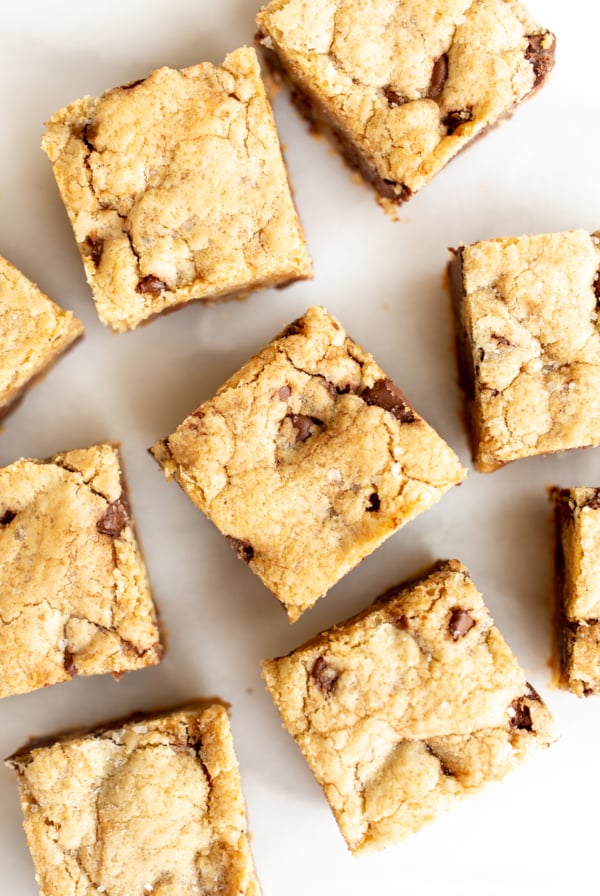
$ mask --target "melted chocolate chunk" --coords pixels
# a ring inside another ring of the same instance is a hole
[[[75,654],[74,654],[67,650],[65,650],[63,663],[66,672],[71,678],[78,673],[78,670],[74,660]]]
[[[475,621],[468,611],[460,607],[456,607],[452,611],[448,626],[448,629],[454,641],[458,640],[468,633],[475,624]]]
[[[530,710],[526,703],[524,701],[524,696],[514,701],[511,706],[514,711],[514,715],[511,716],[510,721],[511,727],[521,730],[532,731],[533,727]]]
[[[320,427],[324,424],[316,418],[300,414],[290,416],[295,433],[295,444],[304,442],[314,434],[316,427]]]
[[[377,512],[380,508],[380,504],[381,504],[379,496],[377,492],[373,492],[369,497],[369,502],[366,508],[367,512]]]
[[[238,554],[238,558],[248,563],[254,558],[254,550],[251,544],[246,540],[227,535],[227,540],[232,547]]]
[[[0,526],[6,526],[10,524],[16,517],[16,513],[10,510],[6,510],[0,517]]]
[[[408,102],[408,98],[404,96],[397,93],[392,87],[388,85],[383,90],[384,95],[388,103],[391,107],[398,106],[402,105]]]
[[[314,679],[318,687],[325,696],[329,696],[335,688],[339,675],[325,660],[322,656],[318,656],[314,663],[311,671],[311,675]]]
[[[286,401],[290,397],[291,393],[291,388],[287,384],[281,387],[280,387],[277,393],[280,401]]]
[[[305,323],[303,318],[299,318],[288,325],[283,332],[281,338],[293,335],[305,335]]]
[[[167,289],[166,283],[159,278],[153,275],[148,275],[138,282],[136,289],[136,293],[145,294],[158,295]]]
[[[473,118],[472,109],[467,109],[450,111],[444,119],[442,123],[446,127],[448,135],[452,135],[461,125],[472,120]]]
[[[434,63],[429,90],[427,96],[432,99],[436,99],[441,93],[448,76],[448,58],[446,54],[442,54]]]
[[[360,397],[369,405],[375,405],[389,412],[401,423],[410,423],[414,422],[416,418],[413,409],[400,389],[389,379],[377,380],[371,387],[364,390]]]
[[[104,243],[104,240],[96,234],[89,234],[86,239],[86,244],[90,251],[90,255],[95,266],[98,267],[102,255]]]
[[[542,34],[528,35],[528,45],[525,55],[526,60],[532,65],[534,73],[534,82],[533,89],[537,88],[546,78],[553,67],[554,63],[555,53],[554,40],[550,47],[546,49],[542,45],[547,33]]]
[[[96,524],[96,528],[99,533],[115,538],[119,536],[128,523],[128,517],[127,510],[122,502],[119,500],[108,505],[105,511]]]

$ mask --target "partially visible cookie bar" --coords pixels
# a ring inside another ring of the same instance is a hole
[[[17,772],[25,830],[42,896],[95,896],[102,892],[114,896],[178,896],[200,894],[207,896],[260,896],[248,842],[245,808],[226,708],[220,704],[207,702],[155,716],[143,717],[20,751],[6,762]]]
[[[600,333],[598,321],[600,242],[599,235],[577,231],[483,241],[456,249],[450,267],[461,381],[465,402],[474,463],[479,471],[488,472],[519,458],[578,447],[600,445]]]
[[[65,311],[53,302],[16,268],[4,258],[0,257],[0,420],[19,402],[27,388],[51,366],[63,352],[83,335],[83,324],[69,311]]]
[[[463,147],[499,120],[544,83],[554,63],[555,36],[532,21],[522,4],[513,0],[343,0],[316,4],[298,0],[273,0],[258,13],[258,39],[272,68],[290,83],[294,102],[313,125],[329,136],[351,166],[375,187],[385,208],[402,203],[428,183]]]
[[[121,673],[157,664],[161,656],[160,639],[145,566],[135,537],[117,445],[102,444],[59,454],[46,461],[22,459],[0,470],[0,697],[22,693],[70,679],[75,674]]]
[[[346,573],[408,521],[432,505],[467,474],[454,453],[417,412],[369,354],[347,336],[341,325],[323,309],[315,306],[289,326],[181,424],[176,431],[150,449],[168,477],[174,477],[197,506],[214,522],[238,553],[283,604],[293,622]]]
[[[326,631],[285,657],[263,662],[263,675],[284,723],[296,741],[329,802],[348,847],[354,853],[381,848],[415,831],[466,795],[476,792],[489,782],[500,779],[532,753],[549,745],[555,738],[553,720],[538,694],[525,680],[524,673],[494,624],[465,567],[453,560],[440,562],[421,578],[392,589],[361,614]]]
[[[43,142],[72,226],[101,320],[116,331],[130,330],[154,316],[196,299],[205,302],[310,277],[311,264],[293,202],[272,114],[265,93],[254,49],[242,48],[227,56],[221,68],[205,63],[180,71],[162,67],[141,81],[113,89],[98,98],[86,97],[57,112],[49,122]]]
[[[567,488],[554,487],[549,491],[555,510],[555,639],[559,684],[581,697],[600,693],[600,489],[583,487]]]

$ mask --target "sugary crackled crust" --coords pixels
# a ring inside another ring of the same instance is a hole
[[[41,896],[146,896],[194,896],[260,896],[247,837],[245,808],[226,709],[218,704],[191,707],[157,717],[139,717],[129,723],[56,742],[50,746],[22,751],[7,761],[17,773],[26,834],[35,865]]]
[[[351,159],[390,201],[401,202],[425,185],[465,144],[496,122],[544,81],[553,63],[555,37],[538,26],[516,0],[354,0],[274,0],[258,13],[259,38],[300,92],[299,104],[345,148],[354,147],[361,157]]]
[[[0,696],[22,693],[71,678],[75,674],[118,673],[157,664],[161,655],[157,625],[145,568],[134,534],[116,445],[104,444],[59,454],[47,461],[22,459],[0,470]]]
[[[600,693],[600,489],[581,487],[562,489],[554,487],[549,492],[555,507],[555,652],[558,684],[574,692],[580,697]]]
[[[459,799],[502,777],[534,751],[554,741],[553,719],[537,694],[526,682],[523,672],[496,628],[466,569],[457,560],[438,563],[425,577],[392,590],[360,615],[325,632],[285,657],[263,662],[263,675],[286,727],[290,731],[324,791],[351,852],[383,847],[414,831]]]
[[[205,63],[180,71],[162,67],[142,81],[111,90],[99,98],[85,98],[58,112],[50,121],[43,142],[72,225],[102,322],[119,331],[133,328],[150,317],[191,300],[208,300],[311,276],[311,265],[291,195],[275,126],[253,49],[243,48],[228,55],[221,68]]]
[[[83,324],[69,311],[65,311],[52,301],[6,259],[0,257],[0,418],[4,416],[19,399],[24,391],[36,377],[40,376],[83,332]]]
[[[150,449],[168,476],[176,479],[195,504],[211,519],[285,607],[293,622],[339,579],[407,521],[429,507],[467,474],[450,448],[419,415],[371,357],[347,336],[339,323],[321,308],[313,307],[227,381],[214,398],[204,403],[168,437]]]
[[[600,240],[597,235],[578,231],[486,241],[461,248],[451,266],[463,389],[465,393],[475,466],[482,472],[489,472],[512,460],[536,454],[600,444],[600,335],[597,316]]]

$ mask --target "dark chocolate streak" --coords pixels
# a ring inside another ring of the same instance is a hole
[[[550,47],[546,49],[542,48],[542,43],[548,32],[528,36],[528,46],[525,55],[525,57],[532,66],[534,71],[534,90],[543,83],[554,66],[555,58],[555,43],[553,40]]]

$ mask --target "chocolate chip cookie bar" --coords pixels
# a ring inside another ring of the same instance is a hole
[[[180,71],[162,67],[143,80],[111,90],[98,98],[85,97],[52,116],[43,142],[72,225],[101,321],[117,331],[131,330],[153,316],[195,300],[206,302],[310,277],[311,265],[292,198],[275,126],[253,49],[243,47],[227,56],[221,68],[205,63]]]
[[[138,716],[133,720],[20,751],[6,761],[17,773],[26,834],[42,896],[126,896],[202,894],[209,896],[260,896],[248,842],[245,808],[226,708],[216,702],[195,705],[156,716]]]
[[[555,740],[553,721],[541,698],[525,679],[524,673],[495,626],[465,567],[455,560],[440,562],[423,577],[392,589],[359,615],[324,632],[287,656],[263,662],[263,675],[286,728],[295,739],[330,804],[345,841],[353,854],[383,847],[415,831],[463,797],[476,792],[489,782],[499,780],[531,754]]]
[[[347,336],[340,324],[323,309],[315,306],[288,327],[184,421],[173,434],[155,444],[151,450],[168,478],[174,477],[197,506],[213,521],[238,553],[282,603],[293,622],[346,573],[408,521],[435,503],[451,487],[467,475],[454,453],[417,412],[369,354]]]
[[[258,39],[272,68],[291,84],[293,100],[314,127],[329,136],[345,158],[378,192],[381,204],[389,210],[406,200],[431,180],[464,146],[508,114],[514,107],[544,83],[554,63],[555,36],[535,23],[517,0],[434,0],[338,0],[313,5],[302,0],[273,0],[258,13]]]
[[[554,487],[549,492],[555,508],[555,605],[554,609],[556,658],[559,684],[581,697],[600,693],[600,489],[579,487],[566,489]]]
[[[19,402],[30,385],[47,371],[55,362],[83,333],[83,324],[69,311],[65,311],[53,302],[16,268],[4,258],[0,257],[0,419],[7,415]]]
[[[120,673],[157,664],[161,656],[159,635],[145,567],[136,541],[117,447],[109,443],[54,455],[50,460],[22,459],[0,470],[0,697],[18,694],[70,679],[74,674]]]
[[[515,459],[573,448],[600,444],[600,333],[598,323],[600,236],[575,230],[570,232],[483,241],[455,250],[450,269],[461,383],[463,389],[474,464],[482,472],[490,472]]]

